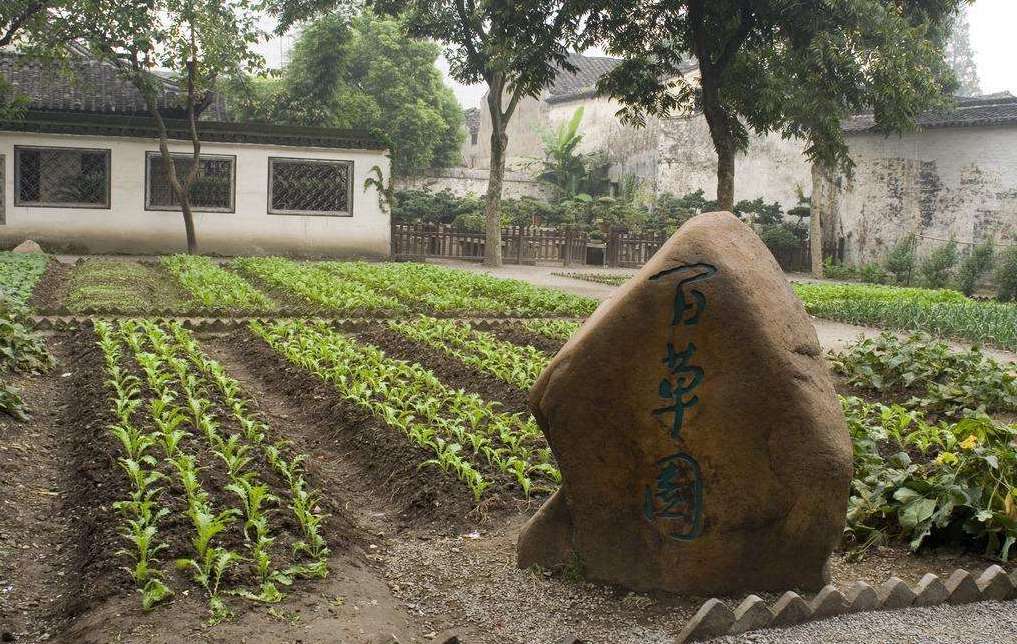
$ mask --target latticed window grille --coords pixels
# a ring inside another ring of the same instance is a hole
[[[351,214],[351,190],[352,162],[343,161],[270,158],[270,212],[281,214],[306,214],[346,216]]]
[[[203,156],[199,157],[199,169],[189,192],[192,209],[210,211],[234,211],[234,157],[224,156]],[[147,156],[147,173],[148,181],[147,208],[152,209],[180,210],[179,202],[167,178],[164,161],[161,154],[150,152]],[[192,166],[194,156],[187,154],[174,154],[173,158],[177,176],[183,182]]]
[[[16,205],[100,208],[108,208],[110,204],[110,150],[67,148],[15,147],[15,189]]]

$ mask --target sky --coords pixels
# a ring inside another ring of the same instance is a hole
[[[1014,32],[1017,27],[1017,0],[977,0],[969,10],[970,34],[983,93],[1007,91],[1017,95],[1017,39]],[[448,67],[445,59],[439,59],[438,64],[464,108],[480,106],[485,89],[484,85],[464,86],[447,77]],[[260,47],[270,66],[278,67],[292,41],[291,36],[273,39]],[[271,28],[271,23],[266,21],[265,28]]]

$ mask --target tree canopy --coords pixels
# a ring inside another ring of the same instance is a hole
[[[402,175],[427,168],[455,166],[461,162],[460,147],[463,137],[463,113],[451,89],[445,85],[441,72],[434,64],[441,50],[437,44],[406,37],[403,25],[397,19],[385,19],[367,11],[349,19],[338,13],[321,17],[304,28],[295,44],[290,61],[278,78],[254,81],[253,92],[246,94],[235,86],[233,93],[243,117],[304,125],[367,129],[380,133],[391,146],[394,172]]]
[[[911,129],[920,112],[943,103],[950,80],[939,37],[946,20],[963,0],[832,0],[820,3],[786,0],[590,0],[591,41],[605,44],[608,51],[626,59],[600,82],[599,90],[624,102],[623,117],[638,123],[648,114],[662,115],[703,110],[718,157],[718,200],[721,208],[733,207],[734,155],[748,145],[748,128],[762,135],[771,132],[807,142],[806,153],[811,159],[849,169],[851,163],[840,123],[852,113],[873,112],[877,129],[888,132]],[[698,65],[699,81],[682,76],[691,60]]]
[[[955,75],[957,83],[957,94],[961,96],[976,96],[981,94],[980,82],[974,56],[974,52],[970,39],[970,29],[966,9],[958,12],[950,22],[950,34],[946,44],[945,53],[947,62]]]

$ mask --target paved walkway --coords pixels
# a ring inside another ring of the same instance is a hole
[[[497,269],[491,269],[479,263],[448,260],[428,260],[447,266],[486,273],[498,277],[522,280],[540,286],[554,288],[603,301],[611,296],[618,287],[588,281],[562,277],[553,273],[571,272],[582,273],[596,273],[606,275],[632,275],[636,272],[631,269],[612,269],[581,266],[565,269],[560,266],[537,266],[505,265]],[[859,336],[876,337],[883,331],[877,328],[854,325],[824,319],[812,318],[820,343],[825,350],[840,350],[857,340]],[[1017,362],[1017,353],[996,349],[985,348],[985,352],[999,360]],[[832,282],[832,280],[818,280],[806,274],[792,273],[787,277],[791,282]],[[960,342],[946,341],[957,350],[971,346]]]

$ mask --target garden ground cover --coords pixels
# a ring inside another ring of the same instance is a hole
[[[134,460],[163,475],[153,499],[172,513],[155,521],[157,540],[170,547],[155,554],[158,579],[175,593],[144,613],[138,577],[136,546],[119,534],[144,515],[128,502],[137,490],[120,460],[143,436],[125,442],[108,431],[117,420],[112,387],[104,385],[105,355],[89,327],[55,333],[48,339],[59,365],[45,374],[17,374],[38,425],[0,419],[0,469],[20,473],[16,479],[0,477],[0,508],[40,508],[42,512],[0,512],[0,579],[19,588],[16,602],[0,607],[0,629],[11,623],[23,640],[34,641],[46,631],[70,639],[131,639],[140,627],[192,635],[197,639],[360,641],[370,634],[392,632],[405,642],[453,627],[465,642],[555,641],[563,628],[609,641],[631,641],[635,623],[645,632],[672,636],[698,606],[695,600],[666,594],[634,595],[577,582],[561,570],[540,574],[514,569],[513,551],[517,530],[555,487],[554,465],[541,436],[529,427],[525,388],[579,324],[570,319],[482,322],[456,320],[459,303],[424,285],[448,274],[424,272],[415,301],[423,310],[447,301],[450,308],[422,318],[415,302],[390,320],[355,325],[276,319],[222,333],[187,333],[172,326],[110,322],[123,362],[140,382],[143,404],[129,416],[133,427],[156,439]],[[1001,552],[1006,536],[991,542],[1007,515],[1006,496],[972,496],[959,504],[942,482],[951,475],[988,489],[994,475],[990,459],[1006,432],[983,423],[959,427],[966,404],[988,399],[984,390],[1013,383],[975,355],[954,359],[925,338],[898,347],[888,337],[837,359],[841,391],[859,401],[846,403],[857,451],[851,538],[833,559],[834,583],[842,588],[860,578],[879,584],[892,573],[914,582],[925,573],[982,568]],[[177,466],[167,467],[163,447],[172,434],[170,415],[157,415],[152,406],[162,373],[171,380],[172,404],[209,412],[216,423],[197,421],[181,444],[202,445],[195,462],[211,508],[237,510],[208,544],[245,557],[227,562],[217,594],[193,578],[198,569],[177,570],[173,559],[196,559],[193,512]],[[292,506],[292,489],[264,458],[278,442],[289,463],[299,454],[309,488],[324,492],[311,511],[323,514],[329,576],[284,584],[270,573],[307,559],[291,547],[306,536]],[[246,470],[229,471],[230,435],[241,436],[257,464],[250,469],[280,501],[266,501],[270,565],[264,577],[255,565],[259,528],[247,525],[249,505],[228,489]],[[197,266],[197,279],[176,280],[169,266],[145,265],[184,293],[205,281],[245,299],[253,296],[232,275],[285,309],[291,303],[233,266]],[[506,307],[497,312],[574,311],[574,301],[524,289],[504,291],[486,279],[449,282]],[[400,265],[372,265],[365,273],[352,264],[315,267],[323,284],[341,278],[398,301]],[[266,577],[284,597],[272,604],[232,595],[231,589],[267,596]],[[948,528],[984,528],[958,548],[952,531],[934,525],[946,516]],[[216,626],[208,626],[216,595],[235,615]],[[1003,397],[986,412],[1005,419],[1011,402]],[[124,328],[143,333],[138,352],[122,337]],[[909,554],[909,544],[921,535],[921,557]],[[263,425],[272,439],[253,440]],[[235,417],[237,400],[250,425]],[[918,386],[947,373],[949,380]],[[185,366],[195,382],[176,373]],[[893,362],[903,355],[910,371]],[[996,463],[1012,468],[999,452]],[[76,546],[57,553],[58,543]]]

